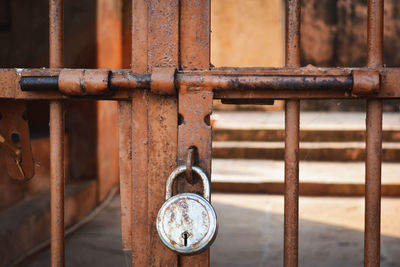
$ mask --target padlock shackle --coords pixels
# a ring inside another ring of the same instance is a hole
[[[177,167],[170,175],[167,180],[166,185],[166,192],[165,199],[167,200],[172,197],[172,186],[175,179],[181,174],[185,172],[186,172],[186,167],[187,166],[184,165]],[[203,196],[206,200],[210,202],[210,184],[207,176],[205,172],[200,168],[196,166],[192,166],[192,171],[193,171],[199,175],[202,181],[203,185]]]

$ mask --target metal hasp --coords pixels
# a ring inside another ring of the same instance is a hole
[[[181,174],[186,172],[186,166],[180,166],[174,170],[168,178],[166,184],[166,201],[162,206],[158,213],[156,225],[159,236],[162,242],[169,248],[179,253],[186,254],[193,254],[202,252],[210,246],[215,239],[217,232],[217,219],[215,211],[210,202],[210,185],[207,175],[198,167],[192,165],[192,170],[199,176],[203,184],[203,196],[192,193],[181,193],[172,197],[172,186],[177,177]]]
[[[5,100],[0,100],[0,150],[2,150],[5,157],[8,175],[14,179],[23,181],[32,178],[34,174],[34,164],[32,155],[28,121],[26,110],[26,105],[25,101]]]

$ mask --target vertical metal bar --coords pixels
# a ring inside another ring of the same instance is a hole
[[[161,241],[158,235],[155,224],[158,211],[165,200],[165,186],[166,180],[169,175],[176,166],[178,133],[178,117],[177,96],[165,96],[148,93],[148,167],[147,176],[148,188],[147,192],[148,200],[148,228],[150,249],[150,253],[148,266],[178,266],[178,258],[177,254],[168,249]],[[156,66],[179,68],[179,0],[148,0],[148,67],[150,71]]]
[[[63,103],[58,100],[56,101],[50,101],[50,195],[51,217],[51,266],[64,266],[64,190],[65,185],[64,174],[64,120]],[[64,63],[63,46],[63,30],[64,26],[63,11],[63,0],[49,0],[49,29],[50,67],[54,68],[58,68],[62,67]]]
[[[108,194],[110,189],[118,182],[118,131],[117,127],[118,121],[118,103],[111,101],[102,100],[94,102],[97,108],[97,119],[96,123],[97,129],[97,163],[98,201],[103,201]],[[114,69],[122,67],[122,0],[96,0],[97,9],[96,16],[97,68],[102,69],[110,68]],[[127,177],[130,179],[130,175]]]
[[[132,148],[132,170],[131,174],[132,180],[132,251],[132,267],[149,266],[151,252],[150,247],[150,237],[148,218],[148,170],[149,166],[148,159],[149,149],[148,144],[149,142],[148,121],[149,99],[148,92],[144,90],[135,90],[132,94],[131,108],[132,126],[131,138]],[[131,64],[133,71],[146,74],[148,65],[148,0],[136,0],[132,2],[132,47]]]
[[[287,100],[285,107],[285,173],[284,214],[284,266],[289,267],[293,267],[298,265],[298,210],[299,188],[299,130],[300,100]],[[301,4],[301,0],[286,0],[286,57],[285,59],[287,67],[300,67],[300,24]]]
[[[130,101],[119,101],[118,106],[118,120],[119,164],[120,195],[121,203],[121,229],[122,249],[128,252],[131,248],[132,224],[131,220],[132,218],[132,181],[131,177],[132,171],[132,145],[131,141],[132,121],[132,106]]]
[[[196,164],[210,176],[211,172],[211,127],[205,123],[205,117],[211,115],[212,109],[212,105],[213,93],[208,91],[187,93],[180,91],[178,105],[179,114],[183,116],[185,122],[178,126],[178,165],[185,164],[188,153],[189,146],[196,146],[199,160]],[[209,69],[210,65],[210,0],[200,0],[196,1],[188,0],[180,0],[180,64],[183,69]],[[201,253],[188,256],[180,255],[179,258],[180,267],[203,267],[210,266],[210,250],[208,249]],[[200,182],[196,185],[192,186],[187,183],[179,184],[177,186],[180,192],[202,192],[203,189]]]
[[[149,99],[148,92],[144,90],[135,90],[132,94],[131,110],[132,122],[132,131],[131,135],[132,151],[132,170],[131,174],[132,180],[132,251],[132,267],[149,266],[151,252],[150,245],[150,237],[148,218],[148,190],[149,148],[148,144],[149,142],[148,121]],[[146,73],[148,65],[148,0],[136,0],[132,2],[132,46],[131,65],[133,70],[140,73]]]
[[[382,100],[368,99],[367,104],[366,129],[366,169],[365,192],[365,227],[364,250],[364,266],[373,267],[380,266],[380,231],[381,209],[381,173],[382,151]],[[368,31],[367,44],[368,48],[367,61],[368,67],[378,67],[382,65],[383,61],[383,14],[384,0],[368,0]]]

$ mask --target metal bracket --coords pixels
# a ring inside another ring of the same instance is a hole
[[[26,105],[25,101],[5,100],[0,100],[0,150],[7,153],[3,153],[5,158],[8,175],[17,180],[27,180],[33,177],[34,173],[34,165],[30,141],[29,129],[26,111]]]
[[[179,108],[178,145],[178,165],[184,165],[187,163],[188,153],[188,149],[192,148],[194,149],[193,162],[209,175],[211,171],[210,161],[212,148],[210,117],[212,111],[213,91],[196,91],[192,92],[180,93],[178,101],[179,103]],[[175,184],[175,190],[178,192],[185,192],[200,193],[203,189],[199,179],[190,179],[188,183],[186,179],[178,179]]]
[[[368,70],[354,70],[352,71],[353,77],[353,87],[352,94],[358,96],[366,96],[374,94],[379,92],[380,88],[380,75],[378,71]]]
[[[111,72],[109,70],[72,69],[68,70],[61,70],[59,75],[58,86],[61,93],[68,95],[82,96],[89,95],[95,95],[99,93],[106,94],[110,92],[110,88],[109,84]]]
[[[176,94],[175,87],[175,75],[176,69],[174,68],[154,68],[151,75],[151,82],[150,86],[151,92],[162,95],[172,95]]]

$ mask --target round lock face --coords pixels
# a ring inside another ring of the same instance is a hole
[[[196,194],[188,193],[184,193],[169,198],[163,205],[159,211],[157,218],[157,230],[161,240],[167,247],[180,253],[187,254],[197,253],[209,247],[215,239],[217,227],[216,213],[210,203],[202,197]]]

